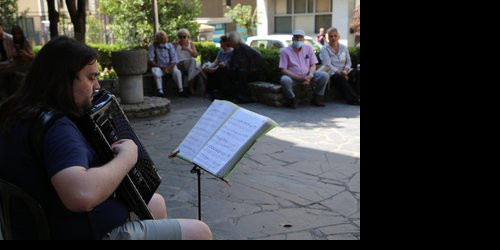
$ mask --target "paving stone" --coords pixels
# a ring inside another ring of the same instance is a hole
[[[327,107],[320,109],[307,105],[301,105],[298,110],[271,107],[256,103],[240,106],[271,118],[281,125],[258,141],[229,178],[230,186],[205,172],[202,176],[202,218],[210,227],[213,233],[214,239],[261,239],[265,240],[306,239],[354,240],[360,239],[360,108],[335,102],[327,102]],[[157,192],[166,197],[169,218],[197,218],[197,176],[190,173],[191,165],[179,159],[168,159],[167,155],[178,146],[211,103],[206,99],[194,97],[189,99],[173,98],[168,107],[170,112],[152,117],[131,119],[131,123],[156,165],[163,180]],[[152,104],[157,105],[160,100],[152,99]],[[284,227],[287,223],[292,227]],[[150,113],[157,111],[145,110]]]

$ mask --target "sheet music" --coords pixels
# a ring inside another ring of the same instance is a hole
[[[231,114],[237,107],[228,102],[220,101],[216,100],[207,110],[195,126],[184,140],[179,147],[179,155],[188,159],[188,160],[192,161],[201,149],[215,132],[227,119]]]
[[[229,162],[238,152],[242,150],[242,146],[249,142],[251,138],[256,136],[257,131],[263,126],[266,121],[266,118],[252,112],[242,109],[238,109],[224,125],[199,153],[196,157],[193,162],[215,175],[218,175],[221,169],[226,166]]]

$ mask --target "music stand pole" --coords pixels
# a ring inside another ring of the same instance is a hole
[[[191,171],[191,173],[195,173],[197,174],[198,182],[198,218],[201,222],[201,170],[196,164]]]

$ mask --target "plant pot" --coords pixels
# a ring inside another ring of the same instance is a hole
[[[135,104],[144,102],[143,81],[142,75],[147,72],[147,51],[142,49],[137,50],[125,50],[112,52],[112,64],[119,78],[119,92],[123,104]]]
[[[137,49],[135,50],[126,50],[116,51],[112,52],[112,65],[118,76],[135,75],[141,75],[147,72],[148,52],[143,49]]]

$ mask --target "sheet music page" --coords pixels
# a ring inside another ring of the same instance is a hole
[[[192,162],[194,158],[210,138],[217,130],[227,119],[237,107],[232,103],[223,101],[215,100],[203,115],[184,140],[179,147],[179,156],[183,157]]]
[[[256,137],[256,133],[266,122],[267,118],[264,117],[244,109],[238,109],[227,121],[224,125],[207,144],[203,148],[196,157],[193,162],[215,175],[218,175],[221,169],[227,165],[238,153],[242,153],[242,146],[246,144],[251,139]]]

